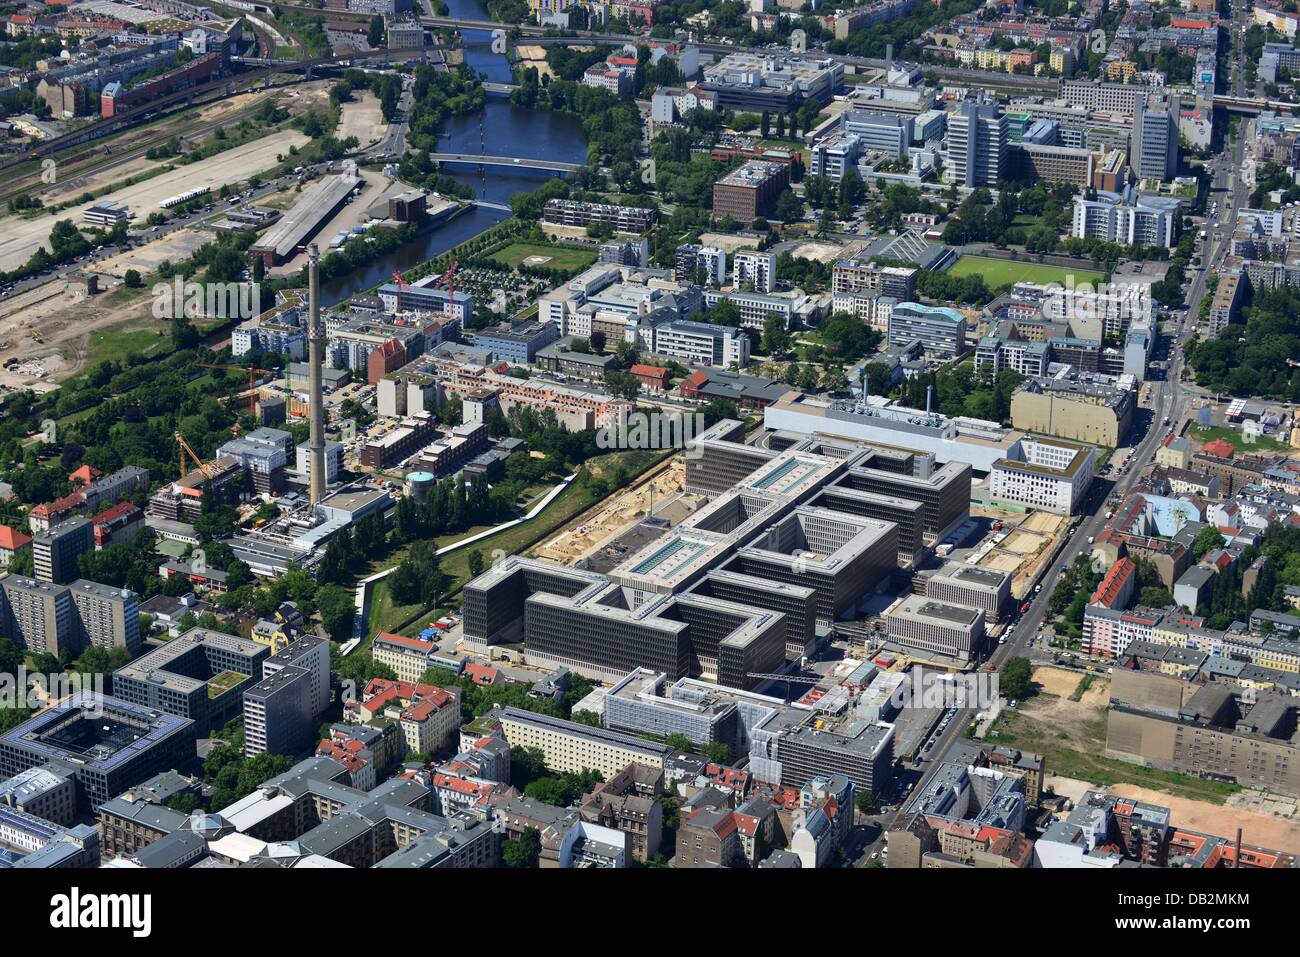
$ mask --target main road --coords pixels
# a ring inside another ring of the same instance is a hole
[[[1166,357],[1164,378],[1154,379],[1148,417],[1132,426],[1141,436],[1132,451],[1127,464],[1112,481],[1096,480],[1081,520],[1055,562],[1041,575],[1041,590],[1028,596],[1029,607],[1005,634],[1006,643],[995,646],[987,661],[998,671],[1013,657],[1025,656],[1049,610],[1050,596],[1064,571],[1081,554],[1088,554],[1088,540],[1097,536],[1105,526],[1106,503],[1113,498],[1122,500],[1133,486],[1142,468],[1150,462],[1166,433],[1161,423],[1166,415],[1175,426],[1191,411],[1189,390],[1181,384],[1184,361],[1184,347],[1193,332],[1199,304],[1206,291],[1206,278],[1217,270],[1230,249],[1231,226],[1239,209],[1247,207],[1250,186],[1240,173],[1246,120],[1239,123],[1238,134],[1211,166],[1211,196],[1224,195],[1215,219],[1206,223],[1207,240],[1202,244],[1200,265],[1192,272],[1187,297],[1187,319],[1178,319],[1173,336],[1160,338],[1156,358]],[[862,849],[864,860],[878,850],[887,830],[894,825],[914,796],[923,791],[938,768],[941,758],[975,718],[975,709],[966,709],[955,714],[929,750],[934,759],[922,758],[923,774],[895,811],[867,819],[880,829]],[[1223,225],[1223,239],[1215,240],[1214,228]]]

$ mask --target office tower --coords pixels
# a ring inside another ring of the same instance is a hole
[[[33,541],[35,576],[39,580],[61,584],[77,579],[78,556],[93,547],[93,524],[89,518],[78,516],[61,523],[36,536]]]
[[[944,176],[946,181],[970,187],[995,186],[1003,176],[1010,140],[1007,118],[995,103],[974,99],[963,101],[949,117],[947,136],[945,142],[945,163]]]
[[[286,668],[298,668],[307,672],[308,676],[310,714],[313,720],[325,711],[328,704],[330,681],[329,642],[317,637],[308,635],[297,639],[262,662],[262,676],[267,679],[277,672]]]
[[[1131,165],[1139,179],[1169,180],[1177,175],[1180,102],[1178,96],[1165,97],[1151,96],[1136,103],[1133,118]]]
[[[307,746],[314,728],[312,709],[312,675],[305,669],[287,665],[270,674],[243,693],[244,741],[244,755],[248,758],[261,753],[292,754]]]

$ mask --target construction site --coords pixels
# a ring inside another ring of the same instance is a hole
[[[595,571],[604,558],[612,565],[658,534],[677,524],[697,508],[700,500],[697,496],[684,496],[685,461],[676,456],[662,466],[651,470],[623,494],[612,499],[596,514],[566,529],[534,550],[533,556],[572,566],[585,559]]]

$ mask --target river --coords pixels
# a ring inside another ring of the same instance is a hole
[[[443,127],[438,150],[453,153],[479,153],[580,163],[585,162],[586,150],[579,119],[571,114],[517,108],[500,94],[488,94],[483,112],[451,117]],[[394,270],[402,271],[435,257],[507,218],[509,214],[495,209],[476,207],[359,271],[322,283],[322,301],[325,306],[334,305],[358,291],[389,278]],[[541,171],[523,171],[448,165],[443,171],[474,188],[477,198],[506,206],[515,193],[532,191],[553,174]],[[464,43],[466,63],[490,81],[504,83],[513,81],[511,66],[505,55],[492,52],[489,31],[465,30]],[[468,19],[491,19],[479,0],[447,0],[451,16]]]

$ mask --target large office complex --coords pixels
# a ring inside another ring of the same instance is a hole
[[[196,726],[192,720],[108,696],[79,692],[45,710],[0,736],[0,776],[7,778],[31,768],[55,762],[72,767],[78,790],[79,807],[89,810],[159,772],[186,765],[195,756]]]
[[[983,646],[985,631],[985,615],[982,609],[949,603],[925,596],[908,595],[885,616],[888,644],[929,658],[967,665],[978,659]]]
[[[713,194],[713,214],[715,218],[730,217],[737,222],[746,225],[758,218],[766,216],[773,211],[777,198],[789,183],[789,167],[781,163],[752,160],[725,175],[715,183]],[[733,274],[735,270],[735,261],[733,256]]]
[[[860,604],[891,579],[898,564],[915,565],[927,549],[969,514],[970,465],[955,463],[939,468],[927,457],[786,433],[772,433],[765,448],[741,444],[742,424],[725,419],[694,439],[687,461],[686,489],[711,501],[631,554],[606,574],[520,557],[510,557],[465,585],[464,636],[471,648],[517,644],[526,660],[613,678],[638,668],[650,668],[672,679],[701,678],[743,690],[811,650],[818,627],[858,617]],[[1003,597],[999,586],[993,599],[979,599],[995,615]]]
[[[242,692],[262,675],[261,663],[269,654],[268,646],[251,640],[194,627],[113,673],[114,694],[123,700],[193,720],[202,730],[223,724],[240,713]]]
[[[905,348],[918,341],[925,352],[954,358],[964,351],[968,320],[958,311],[950,307],[925,305],[913,302],[901,302],[893,306],[888,322],[888,342],[891,347]]]
[[[1133,128],[1130,155],[1130,164],[1139,179],[1168,180],[1177,175],[1179,152],[1179,132],[1180,100],[1178,96],[1159,96],[1153,95],[1136,100],[1133,112]]]

